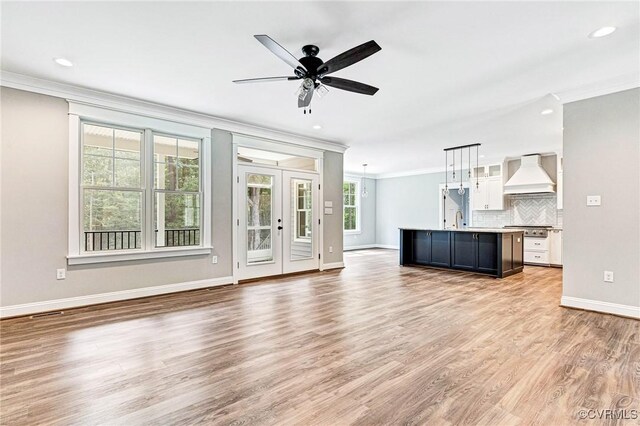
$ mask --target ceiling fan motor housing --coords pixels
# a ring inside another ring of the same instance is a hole
[[[306,55],[298,60],[306,68],[307,72],[307,76],[315,80],[318,74],[316,71],[323,63],[321,59],[316,56],[319,52],[320,49],[314,45],[306,45],[302,47],[302,52]]]

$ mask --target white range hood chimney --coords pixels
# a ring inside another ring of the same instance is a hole
[[[553,193],[555,185],[549,176],[541,166],[541,155],[529,155],[521,157],[521,166],[508,181],[504,184],[504,194]]]

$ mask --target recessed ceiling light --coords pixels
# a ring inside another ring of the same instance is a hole
[[[478,157],[482,158],[485,158],[485,155],[481,155]]]
[[[541,111],[541,115],[548,115],[553,113],[554,112],[553,109],[545,109]]]
[[[617,28],[612,26],[606,26],[598,29],[592,32],[587,36],[590,38],[598,38],[607,36],[611,34],[616,31]]]
[[[54,61],[58,64],[65,67],[72,67],[73,65],[73,64],[70,60],[63,58],[54,58]]]
[[[317,124],[315,125],[312,126],[312,128],[317,130],[322,129],[322,126]]]

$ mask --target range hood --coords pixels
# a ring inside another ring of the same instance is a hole
[[[541,165],[541,155],[528,155],[521,157],[521,166],[508,181],[504,184],[504,194],[518,194],[541,193],[554,193],[554,183]]]

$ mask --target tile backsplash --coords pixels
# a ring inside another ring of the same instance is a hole
[[[473,211],[473,226],[478,227],[501,227],[507,225],[539,225],[562,226],[562,211],[557,210],[556,199],[556,194],[519,194],[506,197],[505,210],[499,211]]]

